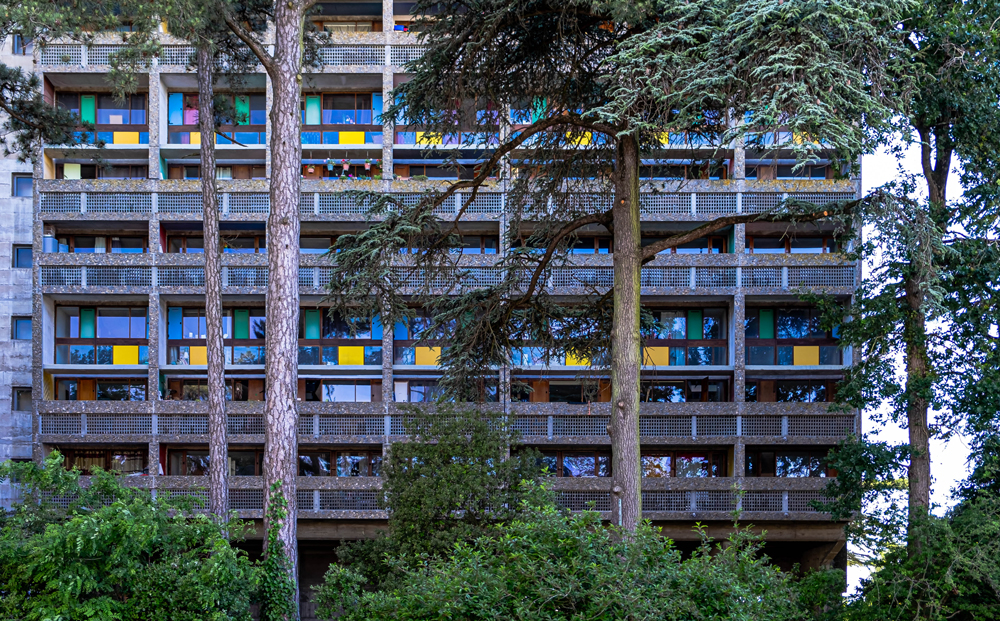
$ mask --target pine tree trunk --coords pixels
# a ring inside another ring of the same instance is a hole
[[[639,372],[641,364],[640,333],[640,279],[641,255],[639,205],[638,145],[632,137],[620,139],[617,150],[616,190],[612,214],[614,233],[614,309],[611,336],[611,359],[612,413],[609,428],[612,450],[612,513],[616,522],[628,531],[634,531],[641,519],[641,479],[639,467]]]
[[[271,131],[270,213],[267,226],[268,285],[266,299],[266,380],[265,411],[266,424],[264,466],[265,504],[265,530],[273,526],[268,517],[272,494],[271,488],[276,482],[287,503],[287,516],[278,527],[278,540],[283,547],[297,586],[297,510],[296,487],[297,465],[297,375],[299,302],[298,275],[300,223],[298,214],[301,168],[300,109],[303,21],[301,9],[293,2],[274,4],[275,47],[271,77],[272,94]]]
[[[228,466],[227,431],[224,376],[225,364],[223,344],[221,294],[221,257],[216,184],[216,171],[213,98],[213,53],[206,45],[198,48],[199,126],[202,137],[200,155],[203,216],[207,364],[209,455],[209,510],[218,519],[224,519],[228,512]]]
[[[915,278],[906,280],[905,287],[908,314],[904,328],[906,347],[907,390],[910,394],[907,406],[907,423],[911,453],[908,472],[909,502],[909,522],[912,526],[917,520],[927,514],[930,503],[930,465],[928,419],[929,402],[924,393],[929,390],[929,363],[926,345],[926,330],[923,303],[923,287]]]

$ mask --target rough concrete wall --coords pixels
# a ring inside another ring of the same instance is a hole
[[[32,165],[19,163],[13,158],[0,159],[0,462],[13,458],[31,458],[31,412],[14,412],[12,395],[15,387],[31,388],[31,340],[12,340],[12,316],[32,316],[31,270],[13,268],[13,245],[32,245],[32,198],[12,198],[12,173],[32,173]],[[0,60],[5,64],[31,69],[31,56],[15,56],[11,54],[11,41],[7,39],[0,49]],[[11,488],[6,482],[0,482],[0,506],[7,507],[11,499]]]

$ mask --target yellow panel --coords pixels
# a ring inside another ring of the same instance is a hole
[[[359,366],[364,364],[364,346],[339,346],[339,353],[338,364],[342,365]]]
[[[643,364],[649,366],[669,366],[669,347],[643,347],[644,357]]]
[[[440,352],[440,347],[415,347],[415,364],[425,366],[437,366],[439,362]]]
[[[63,165],[63,179],[74,179],[78,180],[81,179],[81,164],[75,163],[67,163]]]
[[[113,144],[139,144],[139,132],[113,132]]]
[[[577,358],[571,354],[567,353],[566,358],[566,366],[590,366],[590,361],[585,358]]]
[[[578,133],[572,132],[568,132],[566,135],[575,146],[584,146],[589,145],[592,139],[592,132],[586,132]]]
[[[207,348],[203,346],[191,346],[190,348],[189,361],[191,365],[207,365]]]
[[[429,132],[415,132],[415,142],[418,144],[433,144],[438,145],[442,144],[442,138],[440,134]]]
[[[113,365],[135,365],[139,364],[139,346],[113,346]]]
[[[339,134],[339,144],[364,144],[365,138],[365,132],[349,132],[341,131]]]
[[[195,145],[195,144],[200,145],[201,143],[201,136],[200,132],[190,132],[190,144]]]
[[[793,350],[793,364],[796,366],[813,366],[819,364],[819,346],[795,346]]]

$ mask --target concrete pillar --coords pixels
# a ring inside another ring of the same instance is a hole
[[[394,178],[393,169],[394,120],[387,115],[383,115],[382,165],[381,168],[383,176],[387,178]],[[383,108],[387,109],[393,101],[391,92],[394,85],[394,75],[392,70],[388,65],[383,70],[382,83]],[[391,6],[389,9],[391,18]]]
[[[150,68],[148,76],[149,89],[147,98],[148,102],[147,122],[149,134],[148,153],[148,178],[157,180],[163,178],[160,163],[160,147],[161,109],[166,113],[166,91],[162,88],[158,64]],[[165,126],[165,116],[162,120]]]

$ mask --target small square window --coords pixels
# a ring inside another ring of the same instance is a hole
[[[16,245],[12,247],[13,259],[13,267],[18,268],[32,268],[32,247],[27,245]]]
[[[12,391],[12,406],[13,411],[32,411],[32,396],[30,388],[21,388],[15,387]]]
[[[16,173],[12,175],[12,195],[16,197],[32,198],[33,194],[33,179],[31,174],[18,174]]]
[[[32,332],[32,321],[30,317],[13,317],[12,322],[11,337],[15,340],[31,340]]]

